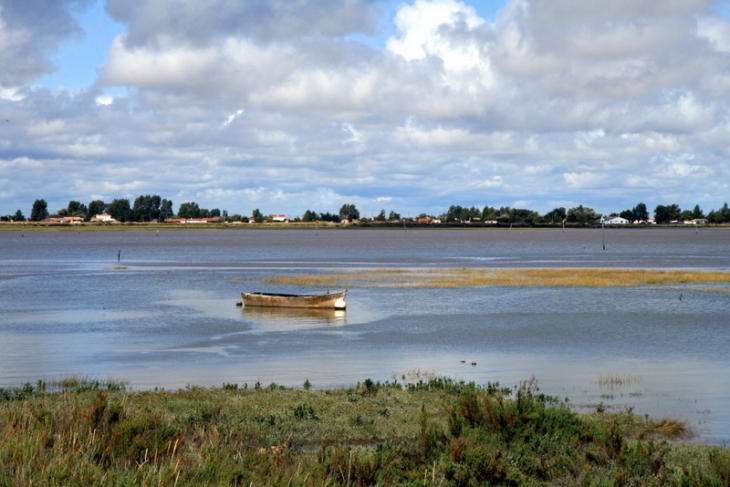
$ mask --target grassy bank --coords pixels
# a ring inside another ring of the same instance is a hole
[[[665,437],[680,438],[689,434],[685,424],[674,420],[655,421],[634,416],[629,412],[577,415],[565,404],[543,395],[529,382],[511,391],[492,384],[483,387],[445,379],[436,378],[409,384],[364,382],[350,389],[312,391],[307,381],[301,389],[226,384],[220,389],[189,388],[183,391],[126,392],[116,385],[67,386],[64,392],[43,393],[43,383],[16,390],[0,390],[0,486],[41,485],[247,485],[316,486],[415,485],[727,485],[730,480],[730,452],[723,448],[665,441]]]
[[[444,288],[490,286],[553,286],[576,287],[613,287],[664,286],[678,284],[730,284],[730,272],[639,270],[587,268],[541,269],[437,269],[415,270],[392,269],[341,271],[322,274],[302,275],[284,275],[268,277],[267,281],[281,284],[347,288],[368,287],[401,287]]]

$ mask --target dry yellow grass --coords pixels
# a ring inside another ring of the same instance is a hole
[[[665,438],[686,439],[692,437],[694,433],[688,426],[686,421],[680,420],[676,418],[662,418],[664,419],[650,421],[644,428],[640,428],[635,432],[637,438],[642,439],[656,437]]]
[[[582,268],[566,268],[562,269],[439,269],[417,270],[389,269],[342,271],[327,274],[305,275],[285,275],[268,277],[267,281],[281,284],[347,288],[368,287],[393,287],[438,288],[495,286],[509,286],[612,287],[658,286],[680,284],[730,283],[730,273],[717,271],[706,272],[677,270],[673,271]],[[727,287],[701,288],[718,292],[726,292]]]

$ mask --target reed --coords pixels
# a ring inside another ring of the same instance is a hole
[[[626,374],[601,374],[596,381],[599,386],[604,387],[616,388],[642,382],[641,376],[638,376]]]
[[[595,268],[535,269],[463,269],[435,269],[419,270],[387,269],[340,271],[322,274],[292,275],[281,275],[265,278],[266,281],[279,284],[338,288],[377,287],[394,288],[400,287],[421,288],[448,288],[493,286],[540,287],[621,287],[711,284],[730,284],[730,273],[721,271],[649,270],[605,269]],[[728,287],[713,287],[713,292],[730,292]]]
[[[636,436],[641,439],[656,437],[680,439],[686,439],[692,437],[694,434],[687,425],[686,421],[680,420],[676,418],[661,418],[663,419],[649,421],[645,428],[641,429]]]

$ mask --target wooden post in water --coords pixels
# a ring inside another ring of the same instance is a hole
[[[605,227],[604,218],[602,215],[601,219],[602,229],[603,249],[604,251],[606,250],[605,245]]]

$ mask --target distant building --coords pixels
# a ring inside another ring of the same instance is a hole
[[[113,223],[118,221],[109,214],[104,213],[102,214],[98,214],[93,216],[90,220],[92,222],[111,222]]]
[[[199,224],[216,223],[221,220],[217,217],[206,217],[204,218],[193,218],[181,219],[180,223],[187,224]]]
[[[627,225],[631,223],[630,221],[626,219],[619,216],[612,216],[614,217],[609,217],[604,220],[605,225]]]
[[[284,214],[272,214],[271,216],[271,220],[275,222],[289,222],[289,218]]]

